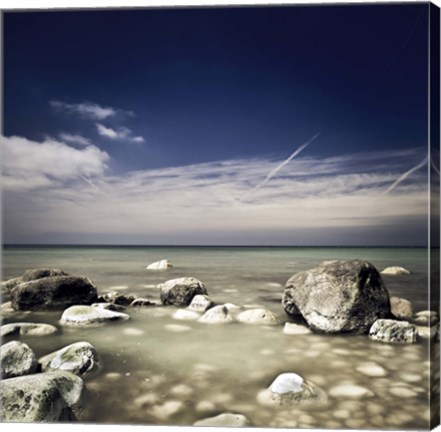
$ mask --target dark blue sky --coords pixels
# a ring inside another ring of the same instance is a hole
[[[424,159],[427,155],[428,3],[355,5],[113,10],[32,12],[5,12],[4,17],[4,63],[5,209],[5,226],[11,242],[61,241],[94,232],[100,242],[115,235],[132,243],[136,226],[143,235],[141,243],[173,243],[172,234],[184,243],[237,242],[294,244],[301,237],[304,244],[343,244],[344,229],[349,237],[360,228],[356,244],[421,244],[426,236]],[[31,210],[23,207],[23,201],[35,203],[33,209],[50,196],[53,201],[29,220],[15,217]],[[291,161],[286,158],[319,131],[321,135]],[[102,219],[96,228],[84,211],[85,207]],[[206,214],[206,226],[189,222],[202,213]],[[317,229],[339,232],[316,240]],[[365,209],[363,197],[372,195],[373,204]],[[394,196],[395,203],[381,201],[381,195]],[[125,212],[110,216],[117,206]],[[162,209],[165,203],[178,211]],[[218,232],[214,241],[207,233]],[[122,204],[116,194],[128,199]],[[394,227],[393,234],[385,236],[390,227]],[[393,206],[397,214],[383,208]],[[194,214],[186,211],[194,205]]]

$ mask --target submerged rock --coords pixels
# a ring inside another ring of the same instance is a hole
[[[130,307],[149,307],[160,306],[163,304],[158,301],[144,298],[136,298],[130,305]]]
[[[168,260],[164,259],[150,264],[145,268],[148,270],[166,270],[173,267],[173,266]]]
[[[227,307],[223,306],[224,305],[220,305],[212,308],[206,311],[205,313],[198,321],[203,323],[214,324],[221,324],[233,322],[233,318],[230,313]]]
[[[411,273],[410,271],[402,267],[396,266],[390,266],[381,271],[381,274],[392,275],[407,275]]]
[[[310,334],[312,333],[310,329],[302,325],[288,322],[286,322],[284,327],[283,329],[283,333],[290,335],[301,335]]]
[[[214,417],[206,418],[198,421],[193,424],[194,426],[217,427],[245,427],[250,426],[250,422],[247,417],[241,414],[229,413],[223,413]]]
[[[408,320],[412,319],[414,314],[413,307],[411,302],[405,299],[397,297],[391,297],[390,300],[391,307],[391,311],[394,317],[400,320]]]
[[[11,289],[11,295],[12,307],[16,310],[34,310],[57,309],[66,307],[77,304],[81,305],[94,303],[97,299],[97,288],[88,278],[75,276],[48,276],[22,283]]]
[[[84,376],[98,369],[99,365],[99,360],[98,355],[94,347],[89,342],[78,342],[67,346],[57,351],[51,353],[39,359],[39,362],[43,371],[54,371],[56,370],[67,371],[79,376]]]
[[[298,273],[289,279],[286,285],[283,297],[283,306],[288,315],[296,320],[305,321],[313,331],[328,333],[352,332],[363,333],[368,331],[373,322],[379,318],[390,317],[390,307],[389,296],[379,273],[373,265],[365,261],[359,260],[351,260],[349,261],[337,261],[324,264],[309,270]]]
[[[121,320],[127,320],[130,318],[127,314],[89,306],[72,306],[64,311],[60,321],[61,325],[72,326],[86,326],[100,324],[110,321]]]
[[[178,309],[172,316],[173,319],[180,320],[196,320],[200,318],[200,314],[196,312],[185,309]]]
[[[266,309],[260,308],[252,309],[244,311],[237,315],[236,320],[243,323],[253,324],[276,325],[280,323],[276,315],[272,312]]]
[[[371,377],[382,377],[387,375],[387,371],[381,366],[378,364],[374,362],[365,362],[356,367],[356,370],[364,375]]]
[[[82,379],[68,372],[49,372],[7,379],[0,382],[1,396],[1,420],[7,422],[35,422],[68,421],[76,420],[80,414],[83,406],[85,394],[85,387]]]
[[[38,365],[35,354],[27,344],[17,341],[12,341],[1,346],[0,357],[1,378],[6,379],[31,374],[37,371]]]
[[[56,327],[52,325],[40,323],[19,322],[17,323],[12,323],[6,324],[1,326],[1,337],[9,335],[15,335],[38,336],[44,336],[53,333],[57,331]]]
[[[341,384],[331,388],[329,394],[333,397],[337,398],[354,399],[361,399],[370,397],[375,396],[373,392],[366,388],[358,385],[352,384]]]
[[[158,284],[158,288],[160,289],[160,299],[164,305],[188,306],[196,295],[201,294],[207,295],[207,291],[204,284],[200,281],[191,277],[186,277],[182,278],[169,280],[162,284]]]
[[[406,321],[397,321],[389,319],[378,319],[372,326],[369,332],[369,337],[374,340],[383,342],[407,344],[415,343],[417,339],[417,331],[415,326]]]
[[[160,405],[156,405],[152,407],[151,412],[154,416],[162,420],[166,420],[184,409],[185,405],[182,401],[169,400]]]
[[[123,294],[113,291],[104,294],[97,299],[101,303],[111,303],[120,306],[128,306],[134,301],[137,299],[137,296],[133,294]]]
[[[327,402],[326,394],[313,383],[305,381],[300,375],[293,373],[283,373],[277,377],[269,387],[269,388],[259,393],[257,399],[260,404],[265,405],[295,406],[300,405],[321,405]]]
[[[188,307],[189,310],[202,313],[206,312],[207,310],[213,306],[214,306],[214,302],[207,296],[209,295],[204,295],[200,294],[193,297],[192,301]]]

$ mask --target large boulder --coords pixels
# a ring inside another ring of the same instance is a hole
[[[10,335],[41,336],[44,336],[56,332],[57,328],[53,325],[41,323],[18,322],[16,323],[9,323],[1,326],[0,331],[0,336],[2,337]]]
[[[56,370],[67,371],[79,376],[85,376],[97,370],[99,366],[99,360],[98,355],[94,347],[88,342],[76,342],[59,350],[46,355],[38,360],[43,371],[54,371]]]
[[[383,342],[405,344],[415,343],[417,339],[417,330],[415,326],[406,321],[397,321],[390,319],[380,319],[375,321],[371,327],[369,333],[369,337],[374,340]]]
[[[59,309],[71,306],[77,304],[89,304],[94,303],[97,299],[97,288],[88,278],[76,276],[49,276],[27,282],[23,282],[12,289],[11,294],[12,307],[16,310],[34,310]]]
[[[0,382],[1,396],[1,420],[5,422],[36,422],[69,421],[76,420],[82,411],[86,389],[82,379],[70,372],[54,372],[42,373],[7,379]]]
[[[123,320],[127,320],[131,317],[124,313],[112,311],[105,309],[84,305],[79,305],[77,306],[73,306],[65,310],[62,315],[60,322],[60,324],[68,326],[74,326],[78,327],[91,326],[103,324],[109,321]]]
[[[231,413],[223,413],[214,417],[206,418],[198,421],[194,423],[194,426],[215,427],[245,427],[250,426],[250,422],[247,417],[241,414]]]
[[[182,278],[169,280],[162,284],[158,284],[158,288],[160,289],[160,299],[164,305],[188,306],[196,295],[201,294],[207,295],[207,291],[204,284],[200,281],[191,277],[186,277]]]
[[[38,365],[35,354],[27,344],[17,341],[12,341],[2,346],[0,352],[0,362],[1,378],[6,379],[34,373],[37,371]]]
[[[284,308],[288,315],[298,321],[305,321],[311,329],[318,332],[331,333],[349,332],[364,333],[368,331],[373,322],[380,318],[386,318],[390,316],[390,305],[389,296],[381,277],[379,273],[373,265],[368,262],[360,260],[350,260],[348,261],[334,261],[320,265],[309,270],[298,273],[289,279],[286,285],[282,301]]]
[[[397,297],[391,297],[390,300],[391,308],[391,312],[393,316],[399,320],[409,320],[413,318],[414,312],[413,307],[411,302],[405,299]]]
[[[150,264],[145,268],[148,270],[166,270],[173,267],[173,266],[168,260],[164,259]]]
[[[244,311],[237,315],[236,320],[242,323],[253,324],[272,325],[276,325],[280,323],[276,315],[272,312],[266,309],[260,308],[255,309],[251,309]]]

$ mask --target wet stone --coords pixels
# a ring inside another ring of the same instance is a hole
[[[194,423],[194,426],[217,427],[246,427],[250,425],[250,421],[244,415],[232,413],[224,413],[214,417],[212,417],[200,420]]]
[[[360,399],[374,396],[373,392],[366,388],[358,385],[352,384],[342,384],[332,388],[329,393],[332,397],[341,398],[345,398]]]
[[[364,375],[371,377],[382,377],[386,375],[387,375],[387,373],[385,369],[381,366],[373,362],[366,362],[357,367],[356,370]]]

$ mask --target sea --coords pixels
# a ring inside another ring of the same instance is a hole
[[[211,298],[217,304],[232,303],[244,309],[261,307],[269,309],[279,317],[280,325],[272,326],[250,325],[237,322],[219,325],[173,319],[174,307],[150,307],[127,309],[130,320],[89,328],[61,327],[59,323],[62,311],[20,312],[8,318],[8,322],[21,321],[49,323],[59,327],[58,333],[41,337],[21,336],[20,340],[28,344],[39,357],[75,342],[88,341],[96,348],[100,358],[100,370],[84,379],[88,390],[88,402],[80,420],[87,423],[163,425],[193,425],[196,421],[226,412],[244,414],[253,426],[278,428],[418,430],[429,428],[430,411],[430,348],[426,339],[410,345],[394,345],[374,341],[365,335],[326,335],[320,334],[290,335],[283,332],[283,324],[290,321],[281,304],[284,285],[293,274],[316,266],[326,260],[362,259],[371,262],[379,271],[389,266],[401,266],[411,270],[411,275],[382,276],[389,294],[410,300],[416,312],[429,309],[428,272],[428,250],[424,248],[213,247],[72,246],[5,246],[2,251],[2,281],[19,276],[28,268],[56,268],[89,278],[97,285],[99,295],[111,291],[159,300],[158,284],[179,277],[195,277],[204,283]],[[327,406],[262,406],[257,396],[269,386],[280,373],[293,372],[319,387],[329,396]],[[367,389],[363,396],[336,396],[335,388],[346,385]],[[174,267],[164,271],[146,270],[147,264],[167,258]],[[376,377],[365,374],[367,365],[378,365],[383,372]],[[5,337],[2,344],[16,338]]]

